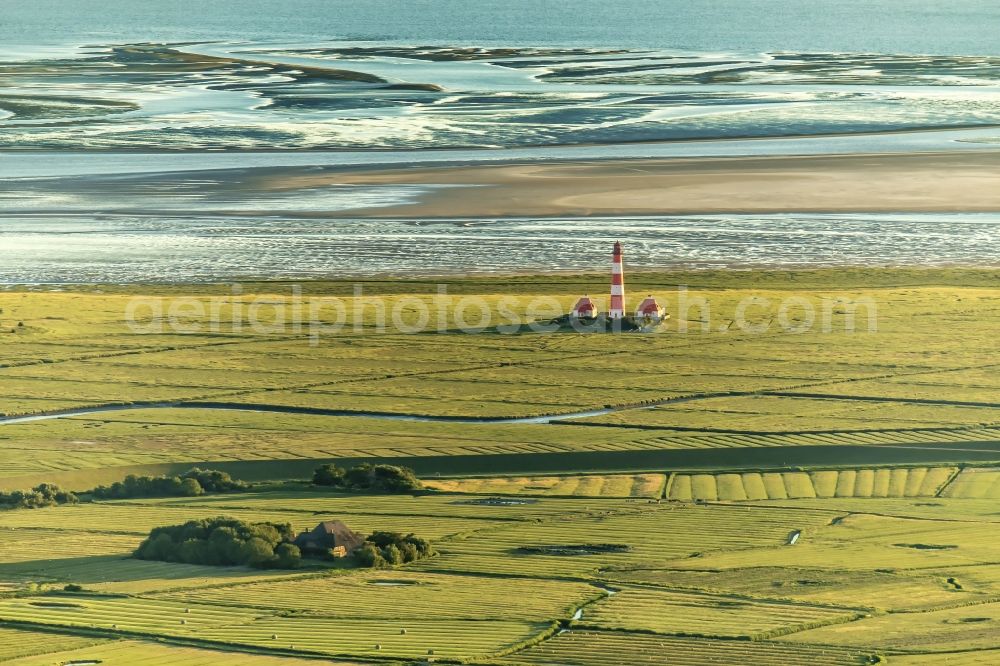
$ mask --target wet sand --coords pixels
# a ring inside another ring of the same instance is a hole
[[[612,160],[330,172],[304,175],[273,173],[260,184],[277,190],[328,185],[395,185],[452,186],[431,189],[412,203],[377,208],[357,209],[331,216],[370,217],[459,217],[632,215],[655,214],[833,212],[1000,212],[1000,151],[788,157]]]

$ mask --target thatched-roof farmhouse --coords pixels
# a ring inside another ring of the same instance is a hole
[[[325,553],[332,551],[335,556],[346,556],[362,546],[364,542],[363,537],[349,528],[341,520],[331,520],[322,522],[309,532],[303,532],[296,537],[295,543],[303,553]]]

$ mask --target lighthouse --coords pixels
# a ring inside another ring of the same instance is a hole
[[[609,319],[620,319],[624,317],[624,283],[623,274],[622,251],[620,242],[616,241],[613,248],[611,292],[610,308],[608,314]]]

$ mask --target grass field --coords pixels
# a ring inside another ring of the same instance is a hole
[[[666,477],[662,474],[644,474],[640,475],[592,475],[537,477],[507,477],[437,480],[428,483],[429,487],[443,491],[477,494],[559,496],[656,498],[662,496]]]
[[[544,618],[572,616],[575,608],[590,600],[604,596],[601,591],[586,583],[517,578],[500,578],[473,576],[454,576],[409,572],[377,572],[348,576],[325,576],[219,587],[163,594],[158,597],[188,603],[208,603],[228,606],[293,611],[333,618],[386,617],[396,619],[420,620],[430,617],[437,619],[525,620],[534,621]],[[507,600],[510,596],[522,599],[517,608],[512,608]],[[311,590],[311,595],[303,597],[303,584]],[[336,597],[338,601],[332,605],[330,597]]]
[[[844,271],[735,275],[731,273],[649,274],[636,277],[635,289],[668,293],[687,283],[690,297],[708,299],[710,312],[691,309],[688,333],[645,336],[398,334],[375,329],[376,307],[360,306],[358,324],[312,344],[307,332],[221,328],[195,318],[184,323],[201,330],[135,333],[123,323],[123,312],[137,290],[108,287],[74,293],[42,290],[0,293],[4,319],[26,323],[0,347],[0,371],[5,387],[0,414],[36,413],[91,405],[175,401],[206,401],[283,407],[469,417],[503,417],[575,412],[613,405],[640,405],[680,398],[696,399],[583,420],[605,427],[383,422],[373,434],[370,420],[313,416],[152,410],[95,414],[65,421],[0,426],[0,441],[31,444],[2,447],[0,473],[9,478],[67,471],[213,460],[329,459],[333,457],[552,452],[583,450],[904,443],[997,440],[996,340],[989,323],[998,314],[997,276],[989,271]],[[790,294],[810,299],[871,297],[877,304],[878,332],[846,334],[836,314],[831,332],[749,334],[733,329],[727,317],[745,295],[771,298],[774,306],[754,311],[753,321],[774,321],[779,298]],[[453,300],[425,297],[435,317],[467,295],[479,295],[493,308],[508,288],[529,296],[552,296],[568,305],[580,290],[593,291],[605,278],[552,276],[539,279],[459,280],[450,286]],[[189,291],[202,300],[224,297],[219,309],[224,322],[237,301],[245,308],[257,301],[264,316],[291,294],[288,284],[249,285],[237,298],[224,287],[192,287]],[[365,294],[385,294],[387,305],[436,285],[404,282],[364,284]],[[300,284],[306,296],[350,294],[353,286],[339,283]],[[658,370],[637,380],[631,375],[636,354]],[[150,286],[144,296],[168,299],[170,291]],[[983,402],[983,407],[946,404],[956,401]]]
[[[609,577],[617,581],[650,585],[670,589],[685,589],[747,597],[761,597],[835,606],[853,605],[884,611],[919,610],[958,603],[969,603],[990,600],[995,593],[995,569],[988,566],[962,566],[949,569],[900,571],[886,569],[865,571],[799,566],[748,566],[727,570],[691,570],[668,568],[640,569],[610,573]],[[949,578],[959,583],[961,590],[949,582]]]
[[[665,634],[754,639],[758,640],[811,627],[844,622],[859,617],[861,613],[843,609],[747,599],[739,600],[730,597],[691,592],[660,590],[649,588],[625,587],[603,603],[596,605],[592,613],[586,613],[581,621],[589,626],[606,629],[648,631]]]
[[[308,666],[317,664],[316,659],[305,659],[286,656],[282,657],[250,654],[246,652],[235,652],[222,649],[204,649],[166,645],[151,641],[115,640],[101,642],[91,647],[55,652],[49,654],[18,659],[8,662],[13,666],[50,666],[54,664],[91,663],[145,666],[203,666],[208,663],[223,666]],[[345,661],[338,661],[343,666],[359,666]]]
[[[102,639],[75,635],[33,631],[4,627],[0,627],[0,661],[6,663],[17,660],[22,657],[37,657],[39,661],[45,659],[44,663],[53,663],[50,653],[68,651],[100,645],[104,642]]]
[[[0,485],[11,490],[50,480],[81,491],[135,473],[177,472],[207,462],[250,480],[307,478],[319,461],[383,460],[412,465],[433,491],[412,496],[338,493],[294,483],[263,485],[248,492],[196,497],[135,499],[0,512],[0,661],[25,666],[60,664],[421,664],[429,661],[524,666],[860,665],[867,664],[993,664],[999,651],[1000,547],[995,537],[1000,493],[999,275],[994,270],[844,270],[634,275],[630,289],[656,293],[670,306],[680,283],[712,306],[680,314],[663,335],[407,334],[378,331],[373,308],[362,308],[357,324],[313,343],[306,330],[211,329],[199,315],[185,321],[201,330],[135,333],[123,321],[126,304],[135,295],[171,298],[177,288],[104,286],[63,292],[41,287],[0,292],[0,415],[37,414],[83,407],[136,407],[0,425]],[[439,555],[388,571],[332,569],[316,561],[294,572],[137,561],[128,555],[152,527],[219,515],[289,523],[299,531],[336,517],[361,533],[390,529],[431,539]],[[603,290],[605,275],[456,279],[443,306],[429,281],[370,281],[364,291],[386,296],[389,309],[406,295],[430,302],[433,314],[465,295],[479,295],[494,309],[504,295],[553,296],[566,308],[579,294]],[[748,295],[772,300],[749,316],[758,325],[776,321],[782,296],[872,300],[878,305],[878,332],[846,333],[843,303],[831,312],[833,331],[751,333],[733,325],[733,309]],[[257,300],[263,312],[280,305],[290,285],[250,284],[235,298],[228,286],[191,286],[185,291],[204,302],[223,295],[222,313]],[[469,421],[609,410],[553,424]],[[303,283],[305,297],[352,293],[347,283]],[[429,421],[378,420],[366,412],[458,419]]]
[[[493,572],[544,577],[556,564],[561,575],[592,577],[600,570],[656,566],[673,560],[711,551],[738,552],[747,547],[781,547],[793,530],[819,528],[833,517],[828,513],[803,510],[791,514],[782,510],[747,510],[741,507],[673,507],[661,505],[641,505],[631,509],[616,511],[602,511],[595,505],[593,514],[543,522],[509,524],[441,543],[441,557],[418,563],[415,568],[438,571]],[[542,545],[576,545],[593,543],[622,545],[628,549],[618,552],[603,552],[585,556],[555,558],[542,554],[521,554],[520,548]]]
[[[121,502],[4,513],[12,534],[63,538],[68,533],[106,545],[120,553],[30,560],[5,554],[0,573],[23,596],[0,600],[0,621],[64,631],[97,631],[91,642],[106,638],[130,639],[80,650],[77,644],[53,648],[83,657],[107,649],[142,652],[138,639],[154,636],[169,641],[200,641],[201,650],[221,645],[231,650],[284,650],[300,656],[327,655],[343,660],[418,659],[432,649],[438,658],[498,660],[510,664],[591,664],[597,659],[613,660],[623,642],[685,648],[685,662],[650,653],[648,663],[704,663],[735,658],[741,663],[857,663],[874,652],[943,650],[969,638],[976,647],[989,648],[992,634],[981,626],[992,600],[1000,597],[1000,575],[992,523],[975,521],[975,515],[989,515],[982,500],[934,499],[965,518],[893,517],[893,510],[905,515],[916,500],[883,498],[751,500],[739,505],[683,505],[608,498],[536,497],[527,504],[481,504],[482,495],[400,496],[327,495],[311,491],[286,490],[209,497]],[[307,526],[319,520],[314,511],[336,506],[327,515],[406,526],[447,521],[475,528],[442,534],[434,540],[441,555],[398,570],[381,572],[259,571],[122,560],[147,523],[224,512],[257,517],[299,515]],[[521,552],[523,547],[573,547],[583,544],[617,544],[613,551],[576,555]],[[47,581],[49,590],[74,581],[89,590],[126,596],[52,593],[31,585]],[[842,511],[836,502],[873,503],[879,515]],[[37,527],[62,515],[73,530]],[[548,639],[557,621],[571,626],[570,632]],[[894,625],[882,631],[883,617],[865,617],[888,610]],[[927,639],[904,649],[912,628]],[[584,653],[573,654],[577,640],[594,641]],[[164,646],[149,658],[169,660]],[[782,649],[777,639],[804,643]],[[801,533],[796,545],[787,545],[793,531]],[[908,623],[941,616],[941,623]]]
[[[920,613],[896,614],[866,619],[841,626],[821,627],[785,637],[780,640],[799,641],[810,643],[858,645],[884,649],[935,651],[964,650],[996,647],[996,624],[1000,619],[1000,604],[989,603]]]
[[[943,496],[957,498],[990,499],[1000,499],[1000,469],[986,469],[970,468],[963,471],[945,491]]]
[[[977,666],[982,664],[997,663],[1000,659],[1000,650],[974,650],[965,652],[961,651],[950,653],[944,653],[913,655],[905,655],[895,656],[892,661],[893,665],[908,666],[927,666],[933,664],[941,664],[949,666]]]
[[[871,498],[888,497],[934,497],[947,486],[960,471],[956,467],[918,468],[901,468],[822,470],[806,472],[755,472],[716,474],[675,474],[669,485],[668,497],[675,500],[742,501],[750,500],[849,497]]]
[[[575,631],[561,635],[518,654],[503,663],[512,665],[549,666],[600,666],[625,658],[631,664],[654,666],[699,666],[705,664],[744,664],[750,666],[770,666],[777,664],[792,666],[842,666],[866,664],[870,655],[860,650],[830,647],[794,646],[762,642],[702,640],[694,638],[676,638],[619,632]]]

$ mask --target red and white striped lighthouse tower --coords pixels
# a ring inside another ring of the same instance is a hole
[[[624,283],[623,274],[622,251],[620,242],[615,241],[613,252],[611,292],[610,308],[608,315],[610,319],[620,319],[624,317]]]

